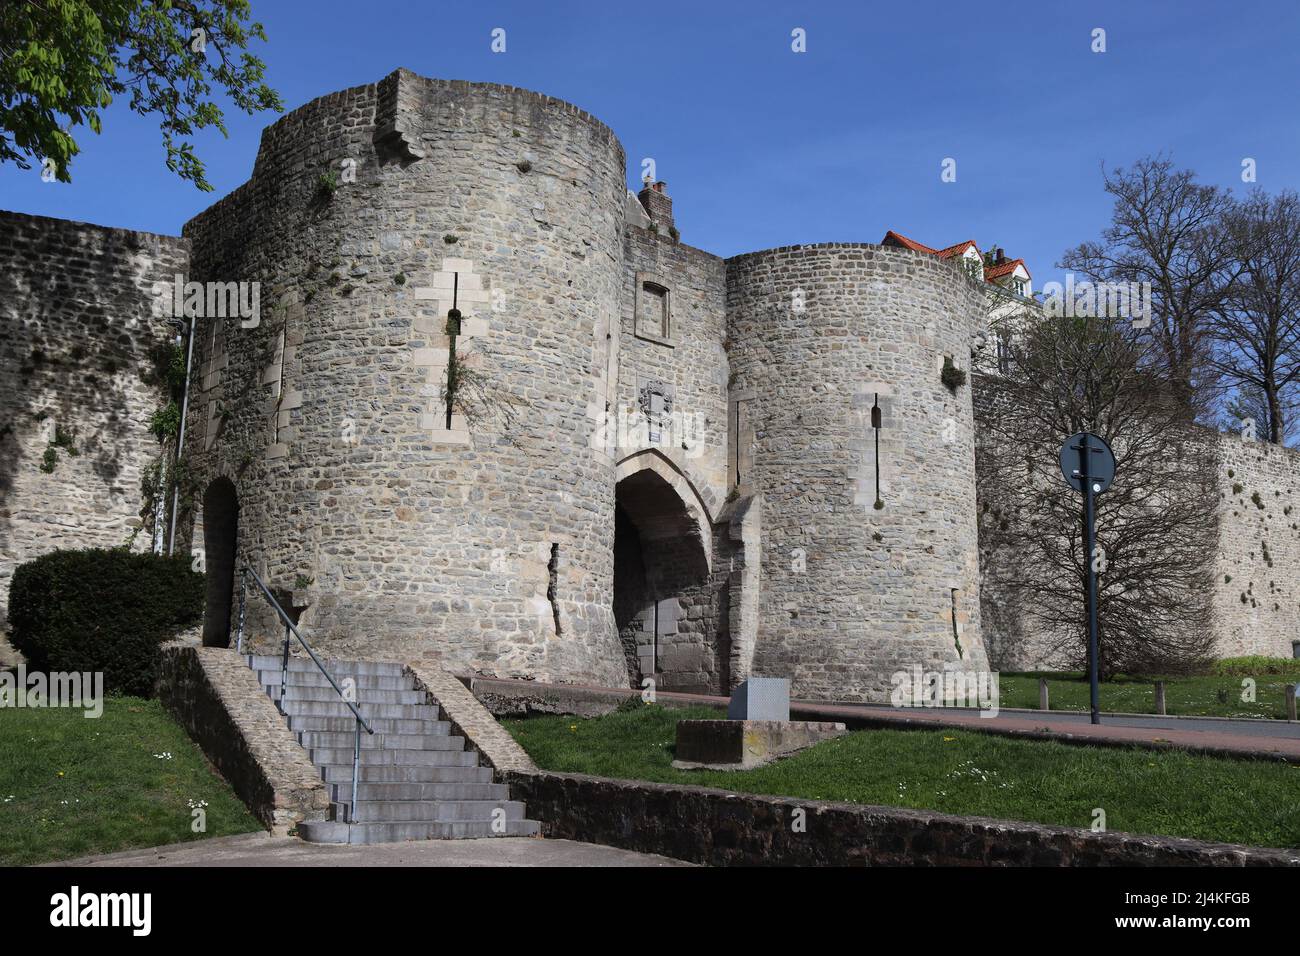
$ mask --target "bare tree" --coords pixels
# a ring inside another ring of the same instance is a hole
[[[997,608],[991,618],[1014,618],[1022,633],[1029,630],[1055,659],[1080,667],[1087,658],[1086,594],[1088,562],[1096,562],[1099,574],[1100,650],[1101,674],[1174,672],[1195,666],[1209,656],[1213,638],[1210,626],[1212,558],[1216,540],[1217,500],[1212,433],[1197,426],[1150,351],[1159,347],[1126,320],[1106,317],[1056,318],[1030,312],[1018,317],[1019,333],[1011,342],[1007,374],[982,378],[977,386],[984,409],[976,455],[982,558],[995,579],[984,578],[990,600],[1001,594],[1015,609]],[[1063,482],[1057,453],[1064,439],[1079,431],[1090,431],[1110,441],[1119,462],[1113,486],[1096,500],[1098,554],[1084,555],[1080,497]]]
[[[1254,426],[1258,438],[1260,423],[1270,422],[1269,404],[1261,390],[1252,386],[1241,386],[1225,402],[1222,418],[1218,426],[1221,431],[1240,435],[1246,439],[1246,428]],[[1300,396],[1293,393],[1282,395],[1282,427],[1279,444],[1289,445],[1300,433],[1297,422],[1300,417]]]
[[[1111,224],[1104,229],[1101,242],[1087,242],[1065,252],[1059,265],[1096,281],[1151,284],[1152,330],[1156,348],[1146,359],[1159,365],[1179,401],[1187,408],[1206,414],[1211,400],[1214,367],[1210,358],[1209,325],[1224,295],[1225,239],[1220,222],[1233,203],[1230,194],[1218,187],[1199,184],[1192,171],[1175,169],[1170,159],[1160,156],[1141,159],[1129,167],[1103,173],[1105,191],[1114,197]]]
[[[1289,190],[1272,197],[1259,189],[1223,213],[1223,232],[1227,240],[1226,252],[1234,263],[1234,277],[1217,309],[1211,332],[1216,347],[1213,362],[1228,384],[1238,388],[1237,404],[1255,407],[1255,419],[1260,437],[1278,445],[1285,442],[1296,392],[1300,385],[1300,196]]]

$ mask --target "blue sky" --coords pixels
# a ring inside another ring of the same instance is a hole
[[[570,100],[609,123],[628,150],[630,184],[636,185],[641,157],[653,157],[673,199],[683,240],[722,256],[804,241],[878,241],[889,227],[936,247],[970,238],[1026,259],[1040,287],[1065,247],[1096,237],[1110,214],[1099,169],[1163,150],[1210,182],[1241,189],[1242,158],[1256,160],[1259,185],[1271,190],[1300,187],[1300,4],[1293,0],[941,3],[937,2],[693,3],[449,3],[388,0],[252,0],[270,42],[256,45],[289,109],[331,91],[378,79],[400,65],[429,76],[514,84]],[[71,185],[41,182],[38,172],[0,166],[0,208],[174,234],[184,221],[244,181],[251,170],[260,132],[274,117],[228,114],[229,140],[210,130],[196,141],[217,192],[204,194],[166,171],[156,124],[116,105],[107,112],[102,136],[83,129]],[[807,30],[807,53],[791,52],[791,30]],[[490,52],[490,32],[506,29],[506,53]],[[1091,52],[1093,28],[1106,29],[1106,53]],[[941,162],[956,159],[957,181],[940,182]]]

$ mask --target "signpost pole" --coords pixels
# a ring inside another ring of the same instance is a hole
[[[1084,557],[1086,565],[1087,583],[1088,645],[1091,723],[1100,724],[1099,689],[1099,642],[1097,564],[1095,529],[1095,495],[1106,491],[1114,479],[1116,464],[1114,453],[1104,438],[1085,432],[1080,432],[1065,440],[1059,452],[1059,460],[1063,476],[1068,484],[1083,495]]]
[[[1098,603],[1095,556],[1094,497],[1094,486],[1087,464],[1087,438],[1083,438],[1080,456],[1084,496],[1085,559],[1087,569],[1088,591],[1087,609],[1088,613],[1089,643],[1090,699],[1091,724],[1100,724],[1099,703],[1099,674]]]

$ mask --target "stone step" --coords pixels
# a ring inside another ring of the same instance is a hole
[[[395,662],[326,661],[330,673],[355,699],[354,704],[375,733],[357,733],[358,724],[350,706],[310,658],[290,658],[286,673],[278,657],[253,655],[247,658],[265,694],[281,708],[289,727],[330,789],[330,820],[299,823],[296,831],[307,842],[372,843],[422,839],[455,839],[540,835],[539,823],[527,820],[525,804],[509,799],[509,787],[493,782],[493,769],[479,765],[479,754],[441,718],[441,708],[423,691],[416,691],[414,678]],[[353,803],[354,753],[359,761],[355,813]],[[362,822],[346,822],[355,814]]]
[[[358,799],[364,806],[370,801],[445,801],[474,800],[509,801],[509,794],[507,785],[487,782],[459,783],[367,783],[363,782],[358,785]],[[345,804],[351,802],[351,782],[330,784],[331,801],[335,803]]]
[[[497,832],[492,823],[475,821],[438,822],[364,823],[350,825],[333,821],[314,821],[299,823],[297,829],[299,836],[308,842],[365,844],[435,839],[466,839],[504,837],[532,837],[540,835],[540,825],[535,820],[506,820],[502,832]]]
[[[397,704],[414,705],[427,703],[427,695],[423,692],[411,690],[379,690],[363,688],[357,688],[354,702],[360,707],[365,704]],[[283,700],[305,700],[343,703],[343,699],[338,692],[329,686],[303,686],[290,684],[286,686]],[[274,700],[280,699],[280,684],[272,688],[267,688],[268,695]]]
[[[362,675],[334,674],[335,679],[342,687],[344,681],[351,680],[357,689],[389,690],[414,690],[414,678],[401,675]],[[288,687],[298,686],[331,687],[328,678],[318,671],[289,671]],[[263,687],[278,689],[283,675],[278,668],[273,671],[257,671],[258,678]]]
[[[524,819],[524,805],[519,801],[498,800],[426,801],[406,800],[390,801],[359,801],[360,811],[358,822],[373,823],[408,822],[445,822],[474,821],[493,822],[495,813],[503,812],[503,822]],[[349,823],[348,803],[337,802],[331,805],[332,818]]]
[[[363,714],[376,734],[450,734],[450,722],[432,719],[407,719],[373,718],[368,714]],[[295,732],[316,732],[353,733],[355,720],[349,711],[346,717],[310,716],[293,715],[288,718],[290,729]]]
[[[385,704],[368,703],[356,705],[365,719],[414,719],[437,720],[440,716],[440,708],[429,704]],[[352,712],[344,702],[336,697],[334,701],[305,700],[288,698],[283,701],[285,713],[291,716],[336,717],[353,719]]]
[[[373,750],[464,750],[464,738],[451,736],[449,725],[444,725],[445,731],[441,734],[367,734],[363,729],[360,738],[362,752]],[[297,734],[299,742],[307,750],[351,750],[355,743],[355,730],[347,733],[310,731]]]
[[[471,766],[477,765],[478,753],[463,750],[464,738],[450,736],[444,739],[456,743],[445,749],[399,750],[361,750],[359,757],[361,766],[392,765]],[[350,767],[353,761],[353,750],[351,746],[344,748],[325,748],[308,750],[309,757],[316,766],[335,765]]]
[[[477,755],[467,752],[455,755],[461,762],[441,765],[363,765],[360,769],[359,788],[376,784],[474,784],[492,782],[492,768],[477,766]],[[345,785],[350,793],[352,767],[350,761],[345,765],[329,765],[322,767],[322,776],[327,785]]]
[[[404,674],[404,665],[397,662],[368,662],[341,660],[330,658],[321,658],[328,671],[336,677],[343,675],[359,676],[363,675],[388,676],[400,676]],[[277,655],[244,655],[255,671],[279,671],[281,667],[281,657]],[[319,674],[320,670],[308,656],[295,656],[291,654],[289,661],[289,671],[307,671]]]

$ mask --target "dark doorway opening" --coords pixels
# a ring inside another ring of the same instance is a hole
[[[658,689],[711,689],[715,682],[716,652],[706,621],[690,610],[710,601],[708,563],[699,527],[675,489],[657,473],[649,469],[631,474],[616,487],[613,609],[627,664],[630,686],[640,687],[644,678],[652,677]]]
[[[203,527],[207,591],[203,638],[204,646],[229,647],[231,642],[231,624],[236,558],[238,523],[238,501],[235,485],[225,477],[214,480],[208,487],[203,498]]]

